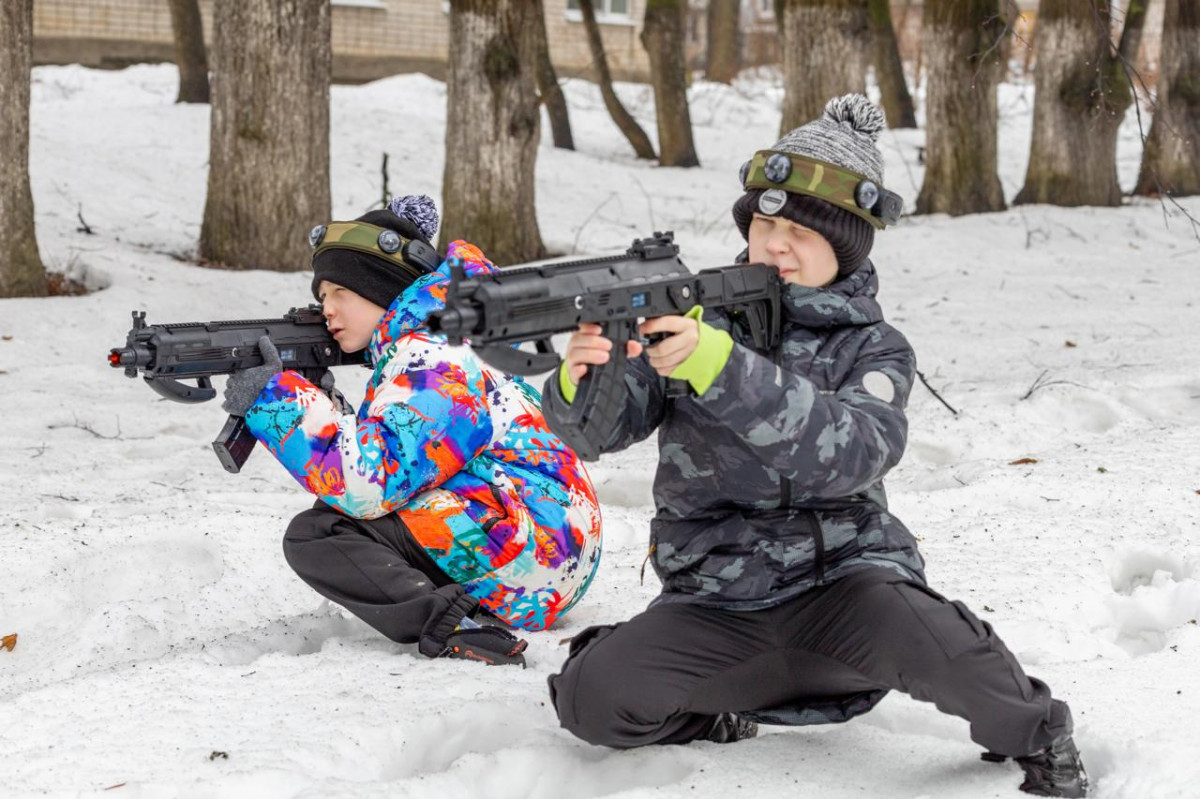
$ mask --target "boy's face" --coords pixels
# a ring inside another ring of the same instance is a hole
[[[364,349],[369,343],[375,329],[386,310],[347,288],[323,279],[318,286],[318,293],[327,322],[327,327],[343,351],[351,353]]]
[[[749,260],[753,263],[763,263],[774,266],[778,269],[784,282],[807,287],[822,287],[831,283],[837,276],[838,266],[836,256],[829,242],[819,233],[782,217],[766,215],[755,213],[748,230]]]

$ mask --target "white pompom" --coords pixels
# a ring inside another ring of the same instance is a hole
[[[886,119],[884,113],[865,96],[861,94],[847,94],[830,99],[824,108],[824,114],[835,122],[848,124],[857,132],[868,137],[876,142],[880,134],[886,128]]]

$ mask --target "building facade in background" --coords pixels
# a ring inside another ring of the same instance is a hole
[[[444,0],[332,0],[333,79],[338,82],[363,82],[394,74],[419,71],[444,79],[449,41],[449,3]],[[89,66],[117,68],[140,62],[173,61],[175,48],[166,0],[38,0],[34,4],[34,64],[82,63]],[[617,79],[645,81],[650,64],[640,39],[646,0],[593,0],[611,69]],[[591,61],[577,0],[544,0],[551,57],[560,77],[590,77]],[[773,0],[741,0],[742,65],[749,67],[777,63],[780,57]],[[892,0],[892,14],[901,51],[912,75],[919,74],[923,56],[921,48],[921,0]],[[702,69],[706,52],[705,0],[689,0],[687,51],[690,64]],[[1160,38],[1163,0],[1151,0],[1139,63],[1153,80]],[[1037,0],[1016,0],[1022,16],[1017,33],[1028,42],[1034,34]],[[1030,50],[1017,41],[1010,52],[1013,63],[1030,67]],[[211,42],[212,0],[199,0],[207,41]]]
[[[444,79],[449,45],[449,3],[442,0],[332,0],[332,40],[335,82],[361,82],[399,73],[419,71]],[[165,0],[38,0],[34,5],[34,64],[80,63],[91,66],[117,68],[140,62],[173,61],[174,49],[170,16]],[[645,79],[649,61],[639,38],[646,0],[593,0],[610,65],[617,79]],[[561,77],[577,77],[590,71],[591,58],[576,0],[544,0],[551,57]],[[211,42],[212,0],[199,0],[207,42]],[[702,50],[703,41],[691,44],[689,49]]]

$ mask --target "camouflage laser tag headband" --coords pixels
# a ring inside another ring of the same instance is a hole
[[[757,152],[741,169],[741,178],[744,189],[779,190],[816,197],[848,211],[864,219],[879,230],[899,220],[903,206],[903,198],[863,176],[845,168],[802,155],[766,150]]]
[[[431,246],[420,240],[406,238],[395,231],[360,221],[339,222],[335,221],[325,225],[317,225],[309,232],[309,242],[313,249],[313,258],[329,249],[345,249],[360,252],[386,261],[399,267],[416,279],[438,268],[439,262],[435,251]]]

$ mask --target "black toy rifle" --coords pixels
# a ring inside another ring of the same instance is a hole
[[[614,346],[608,363],[589,367],[570,406],[567,421],[555,425],[555,432],[585,460],[596,460],[613,431],[624,405],[625,342],[636,337],[639,319],[687,312],[694,306],[727,308],[737,323],[746,325],[759,349],[777,346],[780,335],[780,280],[776,269],[763,264],[733,265],[691,273],[681,261],[671,231],[638,240],[623,255],[522,268],[505,268],[494,274],[466,278],[461,266],[452,264],[445,309],[431,315],[428,324],[432,331],[444,333],[453,345],[467,341],[483,360],[504,371],[521,375],[541,374],[556,368],[561,361],[550,343],[550,336],[575,330],[581,323],[599,323]],[[514,348],[514,343],[536,342],[536,354]]]
[[[264,364],[264,359],[258,345],[260,336],[267,335],[278,350],[283,370],[295,370],[318,385],[330,366],[365,363],[365,351],[348,354],[343,352],[327,330],[320,306],[312,305],[305,308],[292,308],[283,318],[147,325],[144,312],[133,311],[133,326],[128,334],[125,348],[112,348],[108,357],[111,367],[124,368],[126,376],[133,378],[140,373],[153,390],[165,398],[181,403],[200,403],[217,396],[209,378]],[[242,417],[230,416],[212,446],[224,468],[231,473],[238,473],[257,443]],[[181,379],[196,379],[196,385],[184,384]]]

